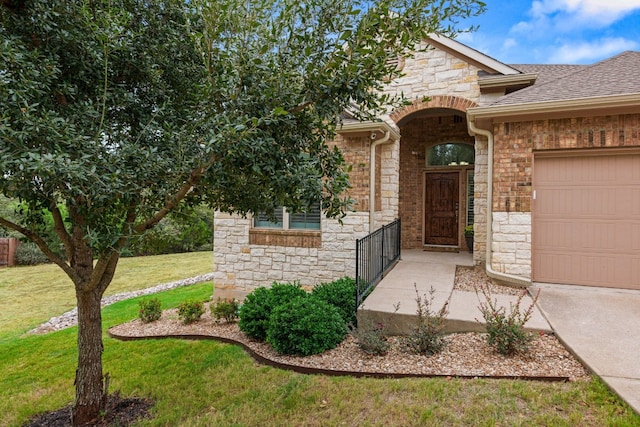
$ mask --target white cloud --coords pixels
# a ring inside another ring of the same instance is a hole
[[[616,54],[625,50],[633,50],[639,47],[638,42],[621,38],[605,38],[592,42],[574,43],[567,43],[554,50],[548,58],[548,63],[560,63],[564,64],[583,63],[592,63],[599,60]]]
[[[503,43],[502,46],[503,49],[510,49],[517,46],[518,43],[517,42],[514,38],[506,38]]]
[[[640,10],[640,0],[537,0],[532,3],[531,8],[529,12],[532,17],[532,22],[537,23],[548,20],[552,20],[559,29],[563,26],[568,29],[580,25],[588,24],[592,27],[604,27],[623,18],[624,16],[634,12]]]

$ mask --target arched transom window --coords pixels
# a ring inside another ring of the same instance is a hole
[[[427,149],[427,166],[446,166],[469,165],[474,164],[475,154],[473,146],[469,144],[452,142],[450,143],[438,144]]]

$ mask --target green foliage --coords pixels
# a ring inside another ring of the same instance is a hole
[[[259,287],[247,295],[240,310],[239,317],[239,321],[238,325],[241,331],[251,338],[263,342],[266,338],[266,334],[268,325],[268,321],[271,311],[271,301],[272,295],[270,289],[265,287]]]
[[[312,291],[312,295],[317,298],[338,308],[343,318],[346,325],[352,324],[356,324],[355,291],[355,280],[348,277],[344,277],[329,283],[323,283],[315,286]]]
[[[531,316],[540,292],[538,291],[531,304],[525,309],[521,308],[522,300],[527,293],[525,289],[519,296],[515,304],[510,303],[510,309],[508,313],[504,306],[498,306],[497,300],[491,298],[490,291],[483,286],[480,290],[485,300],[480,302],[479,308],[482,313],[486,325],[487,335],[487,343],[499,353],[503,355],[510,355],[518,353],[525,353],[528,351],[530,344],[535,337],[533,333],[525,330],[524,326]]]
[[[472,225],[467,225],[464,229],[464,235],[467,237],[473,237],[474,235],[474,226]]]
[[[240,313],[239,327],[246,335],[255,340],[262,341],[266,340],[270,316],[274,308],[295,298],[306,295],[306,292],[296,283],[285,283],[285,284],[274,282],[270,288],[260,287],[247,295],[243,303]]]
[[[223,2],[167,0],[114,0],[107,2],[71,2],[63,0],[34,0],[27,2],[0,2],[0,194],[24,201],[30,215],[17,222],[0,216],[2,226],[49,245],[46,255],[66,272],[79,289],[98,282],[100,295],[108,288],[121,251],[183,203],[192,206],[203,202],[215,210],[240,213],[269,212],[281,205],[300,212],[320,198],[327,217],[341,217],[350,206],[348,174],[340,151],[326,143],[333,137],[341,112],[355,104],[359,119],[375,118],[376,114],[402,102],[381,93],[384,83],[400,73],[387,59],[401,55],[432,33],[454,34],[453,23],[484,11],[484,4],[476,0],[417,0],[335,1],[227,0]],[[78,369],[78,402],[100,400],[101,375],[84,375],[100,367],[96,364]],[[51,215],[56,235],[65,248],[47,240],[52,230],[40,231],[47,210]],[[67,253],[85,262],[66,264]],[[58,206],[67,208],[66,218]]]
[[[417,324],[407,336],[403,338],[403,343],[407,351],[415,354],[430,355],[440,352],[445,347],[444,330],[446,317],[448,314],[448,309],[449,299],[444,303],[440,310],[437,311],[433,310],[433,305],[435,289],[431,286],[429,298],[426,295],[420,296],[417,289],[414,284],[416,293],[417,313]]]
[[[267,335],[267,342],[279,353],[284,354],[305,356],[319,353],[333,348],[343,340],[347,332],[342,316],[337,308],[327,303],[306,295],[297,297],[281,305],[274,307],[270,317]]]
[[[217,302],[210,304],[210,308],[212,316],[218,321],[224,320],[227,323],[231,323],[235,322],[238,318],[239,312],[239,302],[234,299],[222,299],[218,298]]]
[[[350,325],[350,333],[355,338],[359,348],[367,354],[378,356],[383,356],[388,353],[390,346],[385,329],[385,325],[381,323],[375,323],[369,322],[369,324],[363,325],[359,324],[357,328]]]
[[[141,321],[145,323],[153,322],[161,318],[162,312],[161,303],[158,298],[151,298],[149,299],[144,299],[139,301],[139,305],[138,316]]]
[[[380,321],[375,322],[369,317],[365,315],[364,319],[358,321],[357,328],[353,325],[349,325],[349,329],[351,334],[355,339],[360,349],[370,355],[383,356],[387,354],[391,345],[388,339],[388,326],[391,321],[392,316],[388,316]],[[394,307],[394,314],[398,311],[400,307],[399,301]]]
[[[172,212],[154,228],[143,235],[132,240],[129,251],[133,256],[191,252],[203,250],[213,250],[212,243],[213,230],[211,226],[214,212],[205,206],[198,206],[194,208],[186,207],[177,212]]]
[[[35,243],[29,242],[21,242],[18,246],[15,253],[15,260],[18,265],[35,265],[39,264],[48,263],[49,259],[45,256]]]
[[[188,324],[193,323],[199,320],[205,311],[204,305],[203,301],[191,300],[181,303],[178,307],[178,317],[182,320],[184,324]]]

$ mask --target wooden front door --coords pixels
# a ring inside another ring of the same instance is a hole
[[[458,245],[458,219],[459,197],[459,172],[444,172],[442,173],[426,173],[425,192],[425,213],[424,236],[424,244],[429,245]]]

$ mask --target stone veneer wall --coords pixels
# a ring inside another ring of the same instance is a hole
[[[487,234],[487,208],[488,186],[488,142],[486,137],[476,136],[475,141],[474,191],[474,239],[473,260],[476,265],[483,264],[486,260]]]
[[[497,271],[530,278],[531,272],[531,205],[534,151],[626,147],[640,146],[640,114],[624,114],[619,115],[549,119],[513,123],[507,122],[494,124],[494,147],[493,220],[493,258],[492,267]]]
[[[342,226],[337,220],[321,219],[321,232],[289,230],[252,229],[252,220],[217,212],[214,221],[214,284],[219,296],[241,296],[260,286],[268,286],[275,281],[283,282],[298,281],[305,286],[313,286],[319,283],[331,281],[341,277],[355,275],[355,240],[369,234],[369,174],[370,140],[367,135],[347,138],[338,137],[334,143],[343,151],[346,162],[353,166],[349,177],[352,187],[349,194],[355,201],[354,210],[342,220]],[[376,228],[393,221],[398,215],[397,189],[398,185],[398,142],[377,146],[376,188]]]
[[[402,93],[408,99],[422,100],[425,96],[431,97],[440,96],[450,96],[467,99],[478,103],[480,96],[480,91],[478,83],[478,68],[444,51],[430,48],[425,51],[416,53],[413,58],[405,59],[402,71],[405,75],[401,78],[390,82],[385,92],[389,94],[394,95]],[[419,48],[425,48],[424,44]]]
[[[253,245],[249,243],[249,231],[251,227],[251,219],[245,219],[238,216],[217,212],[214,221],[214,287],[219,290],[230,288],[240,293],[247,293],[260,286],[269,286],[273,281],[286,282],[298,280],[303,286],[311,286],[346,276],[353,276],[355,272],[355,239],[363,237],[368,233],[368,215],[361,212],[354,212],[343,219],[343,226],[335,220],[323,219],[321,224],[322,230],[320,247],[287,247],[271,245]]]
[[[406,76],[389,84],[386,93],[393,94],[403,93],[408,99],[415,99],[412,104],[399,110],[390,112],[390,118],[394,123],[399,123],[410,115],[425,110],[436,108],[443,108],[465,112],[469,108],[490,103],[503,94],[499,93],[481,94],[478,84],[478,68],[444,51],[434,49],[430,49],[405,60],[403,71]],[[479,265],[485,261],[486,236],[487,154],[487,141],[481,137],[475,137],[476,156],[474,176],[475,180],[474,210],[475,222],[474,251],[474,262]],[[421,236],[408,230],[422,229],[422,208],[415,205],[413,211],[420,211],[419,218],[412,214],[408,224],[403,224],[403,236],[409,233],[411,240],[402,242],[405,247],[421,247]],[[413,201],[404,197],[404,206],[402,201],[398,211],[405,213],[406,203],[415,203],[423,198],[421,190],[417,189]],[[400,168],[407,169],[406,162],[415,162],[405,155],[400,154]],[[418,150],[423,159],[416,159],[420,164],[414,167],[424,170],[424,155],[422,148]],[[407,141],[401,130],[400,149],[405,151],[403,144]],[[464,123],[464,135],[460,134],[461,138],[470,140]],[[399,188],[404,188],[407,182],[403,179]]]
[[[493,219],[492,263],[492,267],[495,271],[527,278],[531,276],[531,213],[509,212],[493,212]]]

